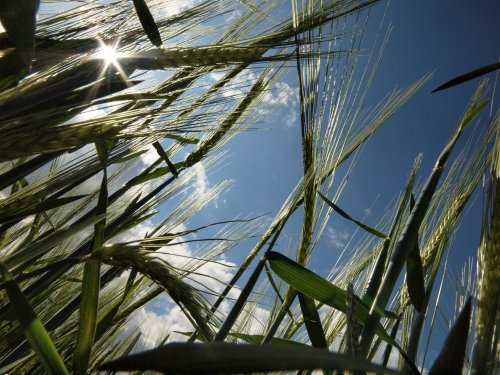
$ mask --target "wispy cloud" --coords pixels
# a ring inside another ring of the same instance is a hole
[[[200,162],[191,167],[194,169],[195,177],[194,181],[193,182],[193,186],[195,190],[200,196],[206,193],[209,187],[209,181],[206,173],[206,169],[202,162]]]
[[[349,233],[345,231],[337,230],[329,226],[326,231],[327,238],[329,243],[334,247],[339,249],[345,247],[349,238]]]

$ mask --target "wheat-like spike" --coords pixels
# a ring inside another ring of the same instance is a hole
[[[224,65],[229,64],[259,61],[263,53],[266,52],[267,48],[249,47],[234,47],[218,46],[214,46],[168,49],[160,48],[131,55],[130,58],[124,58],[123,63],[132,65],[141,69],[147,69],[149,70],[171,68],[169,67]]]
[[[476,337],[478,354],[483,358],[491,358],[491,354],[495,352],[496,348],[491,348],[491,339],[498,310],[500,290],[500,286],[499,282],[500,278],[500,184],[497,183],[490,227],[486,238],[483,237],[479,250],[478,263],[479,277],[477,303],[476,324]],[[482,373],[483,369],[487,370],[481,362],[477,373]]]
[[[218,145],[222,138],[226,136],[244,113],[244,112],[248,110],[255,98],[265,90],[264,76],[262,74],[257,81],[252,87],[246,96],[236,107],[222,123],[215,132],[202,142],[189,154],[184,163],[184,167],[189,168],[200,161],[211,151]]]
[[[119,125],[111,123],[103,123],[101,124],[95,124],[88,126],[70,126],[43,131],[38,132],[37,137],[21,137],[3,138],[0,141],[0,162],[30,156],[36,154],[53,152],[68,149],[77,146],[82,146],[99,140],[114,137],[123,128]]]
[[[202,313],[205,308],[204,298],[200,295],[190,286],[181,280],[176,274],[174,270],[165,260],[149,256],[148,253],[138,251],[138,246],[118,244],[97,248],[86,260],[96,261],[123,268],[131,268],[145,275],[150,278],[163,288],[180,307],[185,309],[185,313],[188,319],[200,329],[201,333],[207,340],[211,340],[213,335]]]
[[[346,302],[347,307],[346,318],[346,353],[355,356],[359,356],[361,349],[359,339],[362,329],[361,324],[357,321],[356,314],[356,301],[354,297],[354,291],[352,283],[349,282],[347,287]]]
[[[488,226],[488,216],[483,224],[483,234],[478,251],[478,287],[476,321],[476,334],[473,361],[473,373],[477,374],[488,373],[493,368],[487,364],[494,359],[497,348],[492,347],[492,340],[498,313],[500,294],[500,173],[500,127],[497,126],[496,142],[494,152],[494,159],[492,164],[491,181],[489,193],[491,204],[487,215],[491,213]],[[497,115],[497,124],[500,117]]]

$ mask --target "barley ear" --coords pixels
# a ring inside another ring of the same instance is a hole
[[[497,125],[497,134],[491,173],[491,180],[488,192],[489,204],[483,223],[483,233],[478,252],[478,288],[476,322],[476,335],[474,345],[472,369],[472,374],[488,374],[494,372],[493,365],[495,361],[497,349],[493,343],[494,334],[496,327],[499,304],[500,286],[499,282],[500,278],[500,125],[500,115],[497,115],[496,121]]]

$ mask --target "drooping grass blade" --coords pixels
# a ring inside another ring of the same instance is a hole
[[[367,371],[393,374],[398,373],[355,357],[334,353],[321,349],[292,346],[278,346],[223,343],[173,343],[158,348],[105,363],[100,368],[101,370],[116,371],[138,371],[153,370],[173,374],[217,374],[246,373],[276,371],[290,371],[300,369],[324,369],[358,371]]]
[[[359,221],[354,219],[339,207],[336,205],[331,201],[324,195],[319,191],[318,192],[318,193],[323,200],[334,210],[343,217],[348,220],[352,222],[353,222],[366,231],[374,235],[383,239],[389,239],[389,237],[385,234],[375,229],[370,227]]]
[[[500,69],[500,62],[496,62],[498,63],[491,64],[474,70],[461,75],[452,79],[441,85],[432,91],[430,92],[433,93],[447,89],[474,79],[494,71]]]

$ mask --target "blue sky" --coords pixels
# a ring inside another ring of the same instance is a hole
[[[430,94],[432,89],[453,77],[478,67],[498,61],[500,54],[500,24],[498,20],[500,2],[492,0],[423,0],[419,1],[393,0],[387,8],[384,2],[372,9],[371,22],[366,33],[363,55],[367,58],[382,17],[385,13],[382,35],[391,24],[393,29],[365,103],[366,107],[374,106],[395,88],[405,87],[428,73],[434,72],[429,82],[370,139],[359,156],[353,172],[338,204],[352,216],[374,226],[403,187],[415,157],[421,152],[424,156],[419,182],[423,183],[441,149],[449,137],[478,81],[471,82],[443,92]],[[279,101],[274,110],[255,124],[251,130],[238,134],[221,149],[230,156],[214,171],[206,175],[204,169],[198,165],[196,182],[199,189],[207,189],[226,179],[234,180],[232,187],[218,197],[217,201],[187,223],[187,229],[205,225],[212,222],[265,214],[272,219],[301,177],[302,173],[301,144],[298,103],[294,91],[298,86],[296,72],[293,68],[283,76],[267,101]],[[357,227],[333,214],[311,260],[310,268],[326,277]],[[478,245],[481,216],[481,200],[478,193],[476,203],[466,215],[452,248],[453,254],[451,266],[455,273],[459,272],[467,256],[475,254]],[[301,215],[301,209],[290,220],[275,249],[282,252],[295,251],[300,237]],[[251,239],[227,253],[227,261],[237,263],[241,261],[258,239]],[[431,348],[435,356],[446,330],[442,320],[435,334],[438,338]],[[450,320],[453,313],[453,295],[448,295],[444,315]],[[170,327],[182,330],[184,326],[175,322],[180,313],[174,310],[165,318],[174,320]],[[143,312],[142,319],[152,319],[152,314],[161,310],[161,302],[153,309]],[[218,272],[217,268],[210,268],[204,272]],[[221,278],[230,276],[229,270]]]
[[[373,106],[396,87],[401,88],[415,81],[427,73],[434,72],[431,80],[371,138],[362,153],[346,189],[339,202],[352,216],[361,218],[369,208],[371,213],[366,221],[375,220],[403,187],[415,157],[422,151],[424,157],[421,169],[421,182],[428,175],[439,153],[453,130],[477,84],[478,80],[441,92],[430,94],[432,89],[453,77],[478,67],[496,62],[500,55],[500,26],[495,16],[500,10],[500,3],[493,1],[392,1],[387,10],[385,25],[392,24],[393,30],[369,92],[368,106]],[[237,214],[276,212],[302,175],[299,122],[291,126],[284,119],[297,108],[280,106],[277,112],[259,123],[260,130],[244,132],[228,142],[224,148],[230,152],[230,162],[208,178],[211,183],[224,178],[235,179],[234,187],[223,195],[224,202],[217,209],[204,214],[210,217],[227,218]],[[372,9],[371,25],[367,35],[367,42],[379,26],[378,20],[386,10],[384,3]],[[298,87],[293,69],[284,81],[293,87]],[[469,246],[477,246],[478,231],[471,230]],[[476,211],[471,221],[478,225],[480,220]],[[496,75],[489,74],[493,81]],[[292,225],[289,232],[295,232]],[[345,223],[349,230],[353,227]]]
[[[500,25],[498,18],[500,3],[496,1],[476,1],[426,1],[392,1],[387,9],[385,27],[392,23],[393,30],[369,94],[367,105],[374,105],[396,87],[403,87],[432,71],[434,75],[425,86],[372,137],[361,155],[338,204],[356,218],[363,218],[369,225],[375,225],[384,210],[403,188],[414,159],[421,151],[424,157],[419,180],[422,184],[460,117],[479,80],[431,95],[431,90],[453,77],[482,66],[498,61],[500,54]],[[222,195],[217,208],[212,207],[192,221],[193,225],[207,219],[227,219],[238,215],[270,213],[271,219],[302,175],[299,123],[287,124],[286,117],[298,108],[281,106],[275,113],[259,123],[260,131],[250,131],[239,135],[226,144],[225,149],[230,150],[230,162],[208,178],[210,184],[225,178],[235,179],[234,188]],[[310,267],[325,276],[355,229],[353,225],[334,215],[311,261]],[[461,229],[452,246],[452,270],[458,275],[468,256],[475,254],[479,240],[479,230],[481,222],[481,199],[478,193],[475,204],[471,206],[464,218]],[[297,246],[300,230],[301,214],[295,214],[275,249],[285,252],[289,246]],[[372,9],[371,24],[367,34],[367,47],[379,25],[378,21],[386,10],[384,3]],[[442,319],[434,334],[437,338],[431,349],[431,360],[441,344],[446,330]],[[230,252],[228,259],[239,261],[254,244],[250,241]],[[442,312],[451,320],[453,312],[454,296],[448,295]],[[298,87],[293,69],[283,81],[293,87]],[[491,80],[495,80],[495,74],[489,74]],[[492,107],[498,109],[498,100]]]

